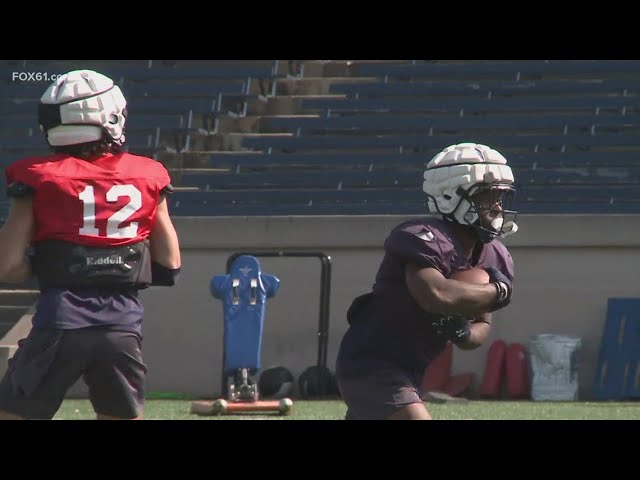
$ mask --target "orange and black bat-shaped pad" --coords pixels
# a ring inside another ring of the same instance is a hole
[[[248,402],[237,402],[229,401],[224,399],[196,401],[192,402],[191,407],[191,413],[204,416],[226,415],[259,412],[275,412],[281,415],[290,415],[293,410],[293,401],[288,398],[277,400],[260,400]]]

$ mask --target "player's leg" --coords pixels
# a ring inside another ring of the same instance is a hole
[[[342,398],[348,406],[347,419],[361,419],[365,420],[386,419],[429,420],[431,418],[419,395],[413,380],[405,371],[398,367],[388,364],[386,366],[357,375],[349,376],[340,375],[337,377]]]
[[[14,414],[4,410],[0,410],[0,420],[25,420],[26,418],[20,415]]]
[[[389,420],[431,420],[432,418],[429,413],[422,401],[418,403],[411,403],[404,406],[399,409],[388,417]]]
[[[140,410],[140,414],[137,416],[132,418],[112,416],[104,414],[96,413],[96,419],[99,420],[142,420],[144,419],[144,415],[143,410]]]
[[[345,414],[345,420],[358,420],[358,419],[353,412],[349,409],[348,408]]]
[[[88,348],[68,338],[71,331],[32,329],[28,336],[20,341],[18,349],[10,360],[6,374],[0,383],[0,419],[16,419],[20,418],[41,419],[52,419],[59,408],[68,390],[80,377],[85,364],[82,355]]]
[[[84,378],[89,388],[90,399],[98,419],[103,420],[142,419],[145,394],[146,366],[142,360],[142,351],[141,338],[133,332],[111,330],[99,328],[95,333],[97,335],[92,364],[85,374]]]

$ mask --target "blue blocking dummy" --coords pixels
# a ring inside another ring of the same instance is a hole
[[[279,279],[273,275],[261,273],[259,262],[254,256],[243,255],[236,258],[232,264],[228,275],[217,275],[212,278],[210,285],[211,294],[216,298],[223,300],[224,322],[224,374],[230,374],[239,369],[253,369],[258,370],[260,366],[261,344],[265,312],[266,300],[276,295],[280,284]]]

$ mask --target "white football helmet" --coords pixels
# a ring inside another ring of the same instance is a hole
[[[512,171],[503,155],[488,146],[474,143],[460,143],[446,148],[435,156],[427,165],[424,174],[423,190],[428,195],[428,205],[430,213],[439,213],[449,220],[472,227],[481,241],[488,242],[499,236],[503,237],[517,232],[517,226],[514,221],[517,212],[505,209],[504,201],[516,191],[513,187],[514,179]],[[502,198],[502,214],[491,222],[490,228],[481,224],[478,208],[473,204],[472,195],[488,190],[496,193],[496,198]]]
[[[39,110],[39,122],[50,146],[59,146],[72,145],[101,140],[106,136],[114,144],[121,145],[125,142],[124,129],[126,118],[126,101],[120,89],[110,78],[91,70],[75,70],[62,75],[49,87],[40,99]]]

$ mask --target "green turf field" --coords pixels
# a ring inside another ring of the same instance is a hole
[[[623,420],[640,419],[640,402],[549,402],[472,401],[462,404],[426,404],[434,419],[451,420],[551,420],[557,419],[582,420]],[[235,415],[216,417],[203,417],[190,414],[190,400],[148,400],[145,409],[145,419],[178,420],[202,420],[257,419],[282,420],[341,420],[347,408],[340,400],[318,401],[295,400],[293,413],[289,416],[256,414],[239,416]],[[95,419],[94,415],[88,400],[66,400],[54,419]]]

